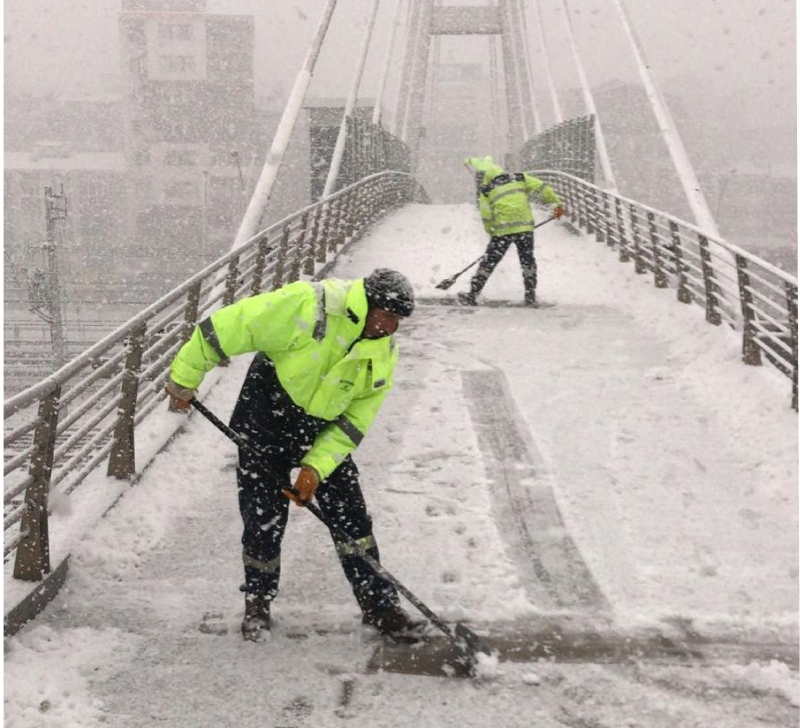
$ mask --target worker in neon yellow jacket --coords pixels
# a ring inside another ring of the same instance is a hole
[[[534,253],[534,218],[529,199],[533,197],[545,204],[552,206],[554,217],[559,218],[564,214],[565,210],[559,195],[541,180],[525,173],[508,173],[495,163],[491,156],[466,158],[463,163],[478,176],[479,186],[478,200],[480,212],[484,227],[490,238],[486,251],[470,283],[470,291],[458,293],[459,301],[466,305],[477,305],[477,299],[491,274],[512,244],[516,246],[522,271],[526,305],[536,306],[537,268]]]
[[[281,545],[288,518],[289,499],[302,506],[315,497],[326,520],[360,543],[371,557],[379,561],[379,552],[359,481],[359,472],[350,455],[364,438],[390,389],[399,351],[392,335],[402,319],[414,310],[414,290],[405,276],[391,269],[377,269],[364,279],[290,283],[274,291],[247,298],[218,310],[199,324],[173,361],[167,391],[175,407],[187,409],[206,373],[229,357],[255,352],[229,424],[262,456],[240,447],[237,474],[240,511],[242,517],[245,608],[242,631],[245,640],[262,641],[271,626],[271,604],[278,592],[281,563]],[[347,544],[335,541],[336,550],[363,614],[363,622],[390,636],[406,633],[421,626],[402,609],[394,586],[371,570]],[[292,470],[299,468],[294,494],[288,489]]]

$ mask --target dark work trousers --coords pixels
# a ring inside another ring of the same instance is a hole
[[[279,589],[281,545],[288,519],[290,502],[281,491],[291,484],[290,470],[300,466],[300,460],[311,447],[318,433],[328,425],[327,421],[308,415],[292,401],[279,382],[272,362],[262,353],[254,357],[243,385],[230,423],[232,428],[245,437],[264,457],[240,448],[237,475],[240,511],[244,526],[242,539],[245,582],[241,590],[274,598]],[[349,455],[326,480],[321,482],[316,492],[316,502],[328,522],[335,525],[364,546],[371,557],[379,561],[379,551],[372,532],[372,523],[360,488],[358,468]],[[373,570],[332,534],[340,562],[363,611],[399,602],[395,588],[383,578],[374,574]]]
[[[516,245],[518,255],[522,271],[526,302],[535,303],[535,295],[537,284],[537,268],[534,253],[534,238],[533,231],[529,231],[500,236],[492,236],[479,266],[470,283],[471,294],[476,297],[481,293],[488,279],[507,251],[512,244]]]

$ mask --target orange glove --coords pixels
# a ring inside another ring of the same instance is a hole
[[[309,466],[303,465],[295,481],[294,488],[296,492],[286,489],[283,490],[284,495],[300,507],[304,506],[311,501],[319,484],[319,477],[316,471]]]
[[[169,396],[171,409],[174,411],[186,411],[189,409],[191,400],[196,396],[196,390],[182,387],[170,379],[165,388],[165,392]]]
[[[554,218],[558,219],[563,216],[566,212],[566,211],[563,205],[558,205],[553,211],[552,213]]]

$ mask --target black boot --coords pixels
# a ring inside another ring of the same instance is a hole
[[[241,627],[243,638],[247,641],[261,642],[265,640],[269,633],[271,626],[270,606],[271,602],[268,598],[262,595],[248,593],[245,596],[245,612]]]
[[[463,305],[473,306],[477,305],[476,295],[471,292],[457,292],[457,298],[458,302]]]
[[[524,305],[527,307],[536,307],[537,303],[536,298],[536,294],[535,290],[526,292],[525,296]]]
[[[422,627],[426,624],[425,620],[411,618],[399,604],[391,602],[384,605],[370,607],[363,610],[362,624],[375,628],[380,634],[390,637],[410,637],[419,636]]]

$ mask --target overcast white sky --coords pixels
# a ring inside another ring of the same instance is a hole
[[[796,30],[795,3],[790,0],[636,0],[627,2],[631,16],[657,78],[664,82],[671,77],[696,78],[699,85],[713,83],[713,91],[756,85],[773,88],[777,96],[796,93]],[[4,3],[5,77],[7,89],[39,92],[114,93],[118,88],[117,2],[109,0],[8,0]],[[303,60],[325,4],[319,0],[208,0],[208,11],[256,15],[257,66],[256,79],[260,95],[280,86],[288,92]],[[623,35],[613,0],[572,0],[573,26],[592,85],[615,78],[638,79],[629,46]],[[314,83],[328,95],[347,95],[358,56],[371,4],[370,0],[339,0]],[[565,34],[562,0],[538,0],[554,75],[562,88],[578,84]],[[376,31],[377,46],[364,79],[364,95],[374,95],[394,15],[395,0],[382,0]],[[485,38],[451,39],[442,48],[454,50],[445,60],[464,60],[473,46],[480,58]],[[529,11],[529,35],[536,40],[532,0],[525,0]],[[532,44],[534,68],[541,67],[537,43]],[[488,4],[486,0],[464,0],[445,4]],[[403,0],[402,21],[406,20],[408,0]],[[399,72],[400,45],[394,53]]]

